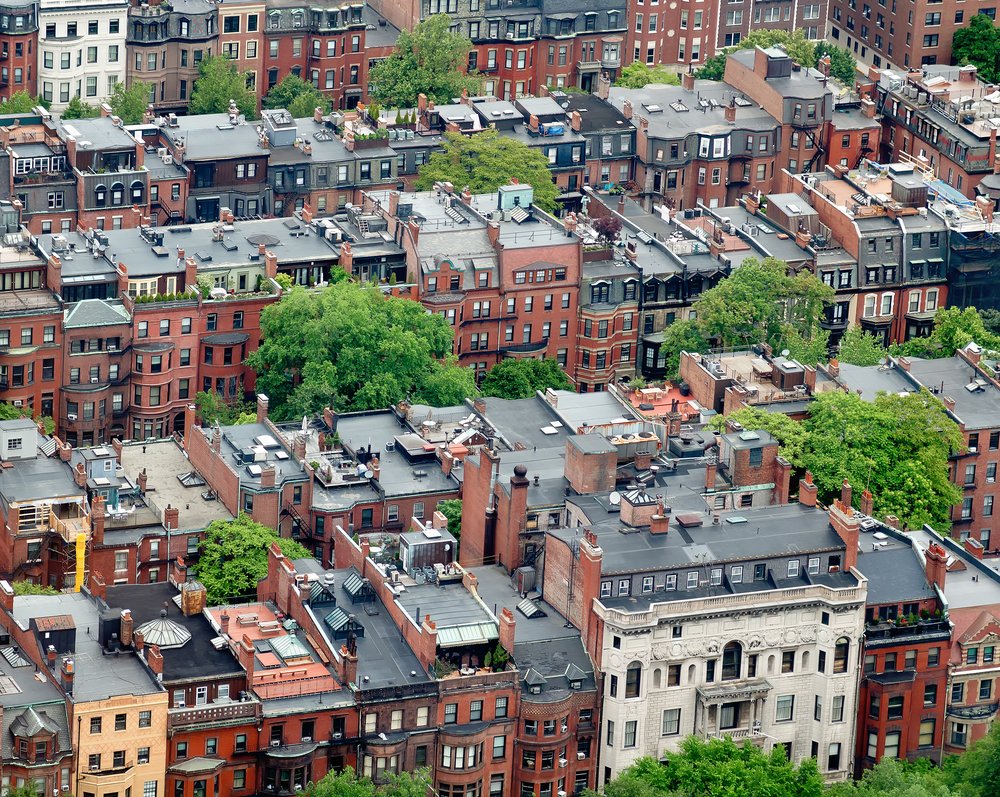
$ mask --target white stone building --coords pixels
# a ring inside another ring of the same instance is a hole
[[[39,26],[38,87],[43,98],[51,101],[53,111],[62,110],[75,95],[92,105],[104,102],[112,93],[116,84],[125,80],[127,62],[126,35],[128,3],[123,0],[88,0],[87,4],[71,0],[41,0]]]

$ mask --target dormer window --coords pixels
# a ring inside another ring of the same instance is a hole
[[[540,694],[542,690],[540,685],[533,685],[529,687],[529,693],[536,695]]]
[[[582,689],[582,681],[578,680],[570,680],[570,690],[578,690]]]

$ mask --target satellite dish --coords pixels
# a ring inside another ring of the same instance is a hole
[[[371,469],[366,469],[364,472],[364,476],[366,479],[370,479],[374,477],[374,471]]]
[[[609,499],[610,503],[614,506],[620,505],[621,499],[621,495],[618,491],[614,491],[610,493]]]
[[[790,354],[790,350],[786,348],[781,351],[781,356],[787,358]]]

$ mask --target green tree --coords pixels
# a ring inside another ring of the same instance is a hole
[[[988,735],[979,740],[963,754],[950,762],[942,769],[943,780],[953,788],[960,797],[996,797],[1000,781],[1000,723],[994,722]]]
[[[648,85],[655,84],[680,85],[680,79],[677,73],[662,65],[654,66],[649,66],[639,61],[636,61],[624,67],[615,83],[616,86],[628,88],[643,88]]]
[[[257,102],[255,94],[247,88],[247,74],[239,72],[233,62],[227,57],[220,55],[205,59],[199,69],[199,76],[195,81],[189,105],[189,114],[225,113],[229,110],[231,100],[235,102],[238,109],[247,119],[255,119],[257,114]]]
[[[716,416],[709,425],[716,430],[724,429],[727,421],[735,421],[750,430],[762,430],[771,434],[779,443],[779,453],[795,468],[802,471],[805,467],[805,453],[807,434],[803,424],[780,412],[772,412],[756,407],[745,407],[727,416]]]
[[[448,530],[459,542],[461,535],[462,509],[462,499],[449,499],[438,503],[437,509],[444,514],[448,521]]]
[[[781,47],[795,62],[805,66],[814,66],[816,62],[814,42],[806,38],[802,30],[788,31],[776,29],[758,29],[750,32],[737,46],[727,49],[713,57],[706,60],[696,75],[699,79],[722,80],[724,75],[725,61],[729,54],[738,50],[760,47],[765,49],[776,46]]]
[[[412,31],[403,30],[398,36],[395,49],[390,57],[378,62],[369,72],[369,95],[385,107],[412,107],[417,104],[418,94],[423,93],[437,104],[445,104],[460,96],[465,89],[470,95],[478,94],[482,85],[482,76],[476,73],[465,74],[472,43],[468,38],[451,30],[451,20],[446,14],[437,14],[418,23]]]
[[[993,335],[1000,336],[1000,311],[991,308],[979,310],[979,314],[986,331]]]
[[[295,540],[279,536],[277,531],[254,521],[248,515],[240,514],[236,519],[229,521],[213,521],[209,526],[199,547],[199,558],[195,568],[197,576],[206,589],[209,602],[217,605],[231,599],[256,594],[257,583],[267,576],[268,549],[275,541],[285,556],[291,559],[312,557],[310,551]]]
[[[915,765],[908,762],[886,757],[881,760],[876,766],[866,771],[860,781],[849,781],[831,786],[826,793],[828,797],[959,797],[941,781],[937,774],[931,772],[928,768]]]
[[[819,322],[824,306],[832,300],[834,291],[807,271],[790,276],[785,262],[770,258],[760,261],[750,257],[726,278],[702,295],[694,305],[702,336],[718,341],[721,346],[747,346],[764,341],[779,349],[782,338],[793,332],[810,341],[819,333]]]
[[[976,308],[970,307],[963,309],[953,307],[938,310],[934,319],[934,327],[930,336],[925,338],[912,338],[905,343],[893,346],[891,350],[893,354],[931,358],[951,357],[955,352],[973,341],[989,351],[1000,351],[1000,338],[987,330],[979,313]]]
[[[884,361],[889,352],[883,347],[879,338],[872,334],[864,331],[859,326],[848,330],[842,337],[839,346],[838,358],[840,362],[861,366],[875,366]]]
[[[116,84],[108,102],[114,114],[123,120],[123,124],[132,125],[141,123],[147,108],[150,103],[150,84],[134,81],[128,88],[123,81]]]
[[[529,398],[535,395],[536,391],[544,391],[549,388],[567,390],[573,390],[573,385],[555,359],[545,358],[543,359],[505,359],[493,367],[486,375],[481,384],[481,389],[484,395],[507,399],[518,399]]]
[[[693,320],[686,319],[672,322],[662,333],[663,339],[660,347],[661,355],[665,356],[665,379],[675,381],[679,378],[680,352],[685,351],[691,353],[704,353],[710,348],[707,339],[702,333],[698,322]]]
[[[15,420],[30,417],[23,408],[17,407],[7,401],[0,404],[0,420]],[[55,423],[53,418],[49,416],[34,417],[34,421],[42,423],[46,433],[50,435],[55,431]]]
[[[819,394],[811,404],[809,417],[803,422],[807,435],[802,464],[812,472],[822,501],[828,502],[838,495],[845,477],[854,487],[857,498],[866,487],[873,493],[876,515],[895,514],[907,527],[916,528],[928,522],[941,532],[949,527],[950,508],[961,500],[961,493],[949,478],[949,455],[963,449],[963,439],[957,424],[948,417],[941,402],[927,390],[903,395],[881,394],[872,402],[866,402],[859,395],[834,392]]]
[[[27,114],[32,112],[39,103],[37,99],[24,90],[14,92],[0,107],[0,114]]]
[[[459,187],[469,186],[473,193],[491,193],[515,179],[521,183],[531,185],[534,190],[534,204],[549,212],[556,210],[558,191],[548,167],[548,160],[539,149],[531,147],[513,138],[499,134],[495,129],[488,129],[469,136],[458,133],[445,133],[443,149],[432,153],[427,163],[420,167],[416,188],[421,191],[431,189],[436,181],[448,181]]]
[[[311,84],[296,75],[290,74],[268,92],[263,101],[263,107],[269,109],[286,109],[296,118],[312,117],[316,106],[321,107],[326,114],[330,108],[330,100]]]
[[[61,119],[65,120],[95,118],[100,115],[100,110],[95,106],[85,103],[78,97],[74,95],[71,99],[65,110],[61,113]]]
[[[344,411],[386,408],[409,396],[414,401],[428,403],[445,399],[449,405],[459,403],[474,391],[471,370],[457,366],[451,357],[453,330],[441,316],[427,313],[419,303],[404,298],[386,297],[375,287],[344,281],[313,292],[296,286],[283,300],[264,309],[261,320],[263,343],[246,361],[258,372],[257,390],[269,395],[276,418],[294,418],[317,411],[332,402]]]
[[[19,580],[11,583],[11,586],[16,596],[42,595],[56,595],[60,592],[52,587],[34,583],[26,580]]]
[[[821,57],[829,54],[831,61],[830,75],[849,88],[853,88],[857,78],[857,64],[856,60],[849,50],[831,44],[821,40],[815,44],[815,61],[811,66],[817,66]]]
[[[305,797],[428,797],[432,783],[429,770],[425,769],[391,775],[383,784],[376,786],[370,778],[358,776],[353,769],[348,768],[339,772],[331,771],[321,780],[304,791]]]
[[[256,410],[250,403],[245,401],[242,386],[239,386],[237,395],[232,404],[227,403],[216,391],[200,391],[196,393],[195,400],[197,414],[203,424],[210,425],[218,424],[223,426],[236,425],[256,422]]]
[[[994,83],[1000,80],[1000,31],[989,16],[979,13],[972,17],[966,26],[958,29],[953,33],[952,48],[952,57],[954,62],[961,66],[971,64],[977,67],[979,77],[988,82]]]
[[[6,793],[6,797],[43,797],[36,789],[34,783],[27,783],[10,789]]]
[[[789,352],[788,356],[803,365],[814,366],[818,363],[827,361],[829,353],[829,332],[822,329],[816,329],[808,339],[794,329],[787,328],[782,336],[781,348]]]

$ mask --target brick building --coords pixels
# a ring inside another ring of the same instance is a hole
[[[10,0],[0,7],[0,58],[4,59],[0,71],[0,94],[5,100],[18,91],[24,91],[33,97],[39,96],[38,84],[39,4],[34,0]]]

